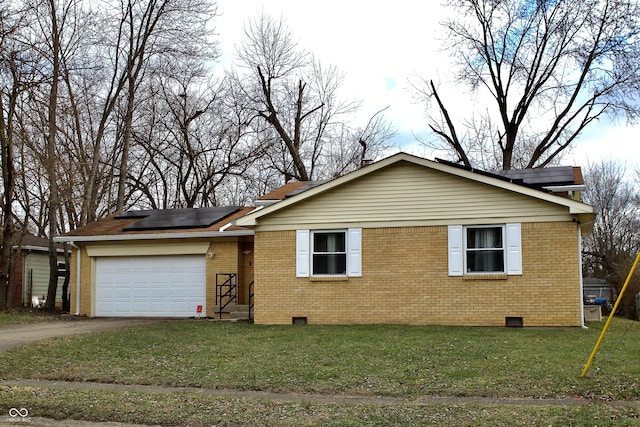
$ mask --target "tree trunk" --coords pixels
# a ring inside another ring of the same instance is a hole
[[[53,238],[57,232],[57,218],[59,203],[58,186],[56,172],[56,135],[57,129],[56,125],[58,82],[60,74],[60,61],[61,35],[58,25],[55,0],[49,0],[50,9],[52,24],[51,45],[52,49],[52,64],[51,87],[49,96],[48,111],[48,134],[46,144],[46,168],[49,180],[50,190],[48,210],[49,222],[49,260],[50,272],[49,283],[45,308],[49,310],[55,309],[55,301],[56,297],[58,280],[57,275],[57,253]]]
[[[12,129],[13,113],[15,110],[15,101],[17,97],[17,90],[14,73],[14,85],[9,102],[9,109],[7,117],[5,117],[5,110],[1,96],[0,99],[0,137],[3,187],[2,214],[3,221],[2,228],[2,233],[0,269],[0,310],[8,308],[11,296],[10,293],[11,288],[10,283],[11,257],[11,250],[13,243],[14,222],[13,203],[15,195],[15,168],[13,156],[13,146]]]

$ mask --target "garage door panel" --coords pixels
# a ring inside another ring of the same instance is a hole
[[[184,255],[180,256],[104,257],[99,257],[96,261],[96,316],[123,316],[188,317],[194,316],[198,305],[205,306],[206,290],[205,257],[201,255]]]
[[[114,295],[116,299],[128,299],[131,297],[131,293],[132,293],[130,288],[126,288],[120,287],[119,288],[115,288],[114,293],[116,295]]]
[[[131,296],[135,298],[139,298],[143,299],[147,297],[148,297],[150,292],[148,288],[135,288],[131,289]]]
[[[176,299],[187,297],[189,296],[188,291],[184,288],[176,288],[174,287],[169,290],[169,296]],[[196,295],[192,295],[190,296],[195,296]]]

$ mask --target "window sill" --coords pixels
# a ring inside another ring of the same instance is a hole
[[[507,280],[508,276],[506,273],[499,273],[487,274],[479,273],[477,274],[466,274],[463,276],[463,280]]]
[[[309,276],[309,281],[314,282],[346,282],[350,279],[349,278],[348,276],[311,276],[310,278]]]

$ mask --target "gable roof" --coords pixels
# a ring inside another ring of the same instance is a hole
[[[450,175],[530,197],[567,208],[570,214],[578,216],[580,221],[590,221],[594,215],[593,207],[577,201],[556,195],[544,190],[542,187],[525,184],[519,179],[515,179],[481,171],[472,170],[445,162],[436,162],[405,153],[399,153],[369,165],[343,176],[311,188],[306,191],[294,195],[262,209],[248,214],[238,219],[235,223],[240,226],[252,227],[257,225],[257,220],[262,217],[286,208],[290,206],[327,192],[365,176],[400,163],[408,163],[422,167],[446,173]]]
[[[229,236],[252,235],[254,231],[233,225],[232,221],[254,210],[254,207],[228,207],[226,208],[203,208],[131,211],[116,213],[55,238],[59,242],[71,241],[75,242],[131,240],[195,238],[200,237]]]

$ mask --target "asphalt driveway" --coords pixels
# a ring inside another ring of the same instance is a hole
[[[159,319],[130,319],[108,318],[73,318],[68,320],[54,320],[43,322],[15,325],[0,325],[0,351],[26,344],[54,337],[65,336],[138,325],[152,323],[162,321]]]

